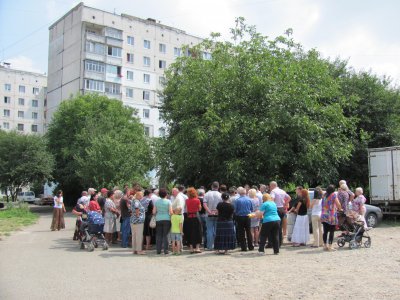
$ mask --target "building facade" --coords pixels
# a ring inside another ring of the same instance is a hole
[[[0,128],[3,130],[16,130],[25,133],[34,133],[43,134],[44,130],[44,108],[46,104],[47,84],[47,75],[11,69],[8,65],[0,65]]]
[[[125,105],[135,108],[138,116],[144,125],[145,133],[151,137],[164,136],[165,130],[158,108],[163,100],[159,94],[165,80],[164,71],[176,58],[184,54],[182,50],[182,44],[191,46],[200,43],[203,39],[187,34],[181,30],[163,25],[152,19],[142,19],[124,14],[118,15],[88,7],[80,3],[52,25],[49,29],[49,52],[47,118],[47,124],[61,102],[79,93],[85,94],[95,92],[120,100]]]

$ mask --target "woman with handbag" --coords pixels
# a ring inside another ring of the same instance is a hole
[[[63,201],[63,193],[60,189],[54,198],[54,202],[53,217],[51,225],[51,230],[53,231],[63,229],[65,228],[64,213],[66,211],[65,208]]]
[[[145,248],[146,250],[150,250],[152,237],[155,236],[155,222],[153,227],[150,226],[150,222],[152,218],[152,214],[153,208],[154,207],[153,202],[151,198],[151,194],[152,194],[151,190],[145,190],[144,192],[144,196],[142,200],[140,200],[141,205],[144,207],[145,211],[145,218],[144,225],[143,234],[145,238],[145,244],[146,242]]]

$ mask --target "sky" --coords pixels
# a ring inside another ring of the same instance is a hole
[[[208,37],[211,32],[221,32],[223,39],[229,39],[229,28],[233,27],[235,18],[240,16],[245,18],[247,24],[256,26],[258,32],[271,38],[281,35],[289,28],[293,28],[293,38],[307,49],[315,48],[326,58],[340,58],[348,61],[348,65],[358,71],[369,71],[380,76],[389,76],[395,85],[400,85],[400,19],[398,15],[400,11],[400,1],[396,0],[224,0],[204,0],[200,1],[184,0],[88,0],[83,2],[88,6],[119,14],[123,13],[143,18],[154,18],[163,24],[176,27],[196,36]],[[48,27],[72,8],[80,2],[71,0],[0,0],[0,62],[9,62],[12,68],[43,73],[47,72],[48,46]]]

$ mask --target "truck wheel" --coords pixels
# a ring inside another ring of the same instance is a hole
[[[377,218],[376,214],[372,213],[369,213],[366,217],[366,222],[368,227],[375,227],[377,224]]]

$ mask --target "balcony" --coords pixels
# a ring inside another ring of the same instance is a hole
[[[105,37],[101,35],[96,34],[88,32],[86,34],[86,39],[89,41],[100,43],[104,44],[105,42]]]
[[[96,80],[103,81],[105,80],[105,74],[103,73],[101,73],[90,71],[85,70],[84,75],[85,78]]]
[[[113,99],[122,100],[122,93],[110,93],[106,92],[105,95],[109,98]]]
[[[106,58],[105,60],[105,55],[89,52],[85,52],[85,59],[90,60],[98,61],[103,62],[105,62]],[[122,63],[122,59],[120,59],[121,61]]]
[[[105,80],[107,82],[115,83],[120,84],[121,84],[121,77],[115,74],[106,73]]]
[[[106,59],[106,63],[109,64],[113,65],[122,66],[122,58],[120,57],[107,56]]]
[[[108,45],[117,47],[122,48],[123,46],[123,40],[117,39],[110,37],[106,37],[106,44]]]

